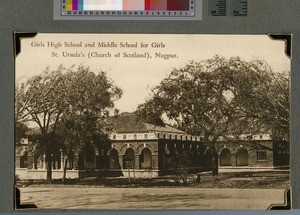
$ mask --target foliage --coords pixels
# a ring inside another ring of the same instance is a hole
[[[171,122],[175,122],[175,125],[193,135],[201,135],[206,143],[209,143],[212,149],[213,163],[213,169],[218,167],[214,144],[220,137],[231,138],[241,134],[253,134],[258,132],[267,131],[276,134],[279,129],[288,137],[289,117],[289,78],[281,74],[275,74],[265,62],[257,60],[249,62],[244,61],[239,58],[234,58],[226,59],[220,56],[216,56],[211,59],[198,62],[192,61],[183,68],[173,69],[169,76],[162,81],[159,85],[153,88],[150,98],[138,108],[140,116],[151,122],[154,118]]]
[[[70,79],[69,86],[65,86],[70,90],[66,99],[66,108],[62,117],[59,123],[59,127],[60,139],[63,140],[65,148],[71,150],[81,150],[80,144],[81,145],[87,142],[92,142],[96,143],[107,139],[107,135],[111,130],[110,124],[108,122],[109,112],[114,108],[114,102],[121,97],[122,91],[117,87],[113,85],[104,72],[100,73],[97,75],[90,71],[86,68],[80,67],[78,72],[72,72]]]
[[[67,69],[61,66],[56,70],[51,70],[47,68],[42,73],[31,78],[26,82],[19,85],[16,90],[16,122],[33,122],[38,125],[39,131],[36,138],[39,139],[39,150],[45,153],[47,166],[47,181],[51,182],[51,154],[60,149],[65,150],[73,150],[88,139],[87,137],[92,138],[95,136],[102,136],[109,131],[106,121],[110,111],[114,106],[114,102],[123,94],[120,88],[116,87],[103,71],[96,74],[87,67],[80,66],[76,69],[74,66]]]
[[[29,129],[27,125],[25,123],[21,122],[16,122],[15,126],[15,130],[16,136],[15,134],[16,142],[20,142],[22,138],[26,138],[28,135]]]
[[[188,173],[188,169],[190,164],[189,154],[185,151],[180,151],[179,153],[174,156],[176,157],[171,158],[171,163],[170,161],[171,166],[169,167],[175,171],[176,177],[176,182],[180,182],[181,181],[185,184],[187,184]]]

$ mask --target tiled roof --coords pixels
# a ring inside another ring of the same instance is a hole
[[[186,132],[180,130],[172,127],[168,125],[163,126],[159,126],[143,122],[135,113],[122,113],[117,116],[113,117],[110,118],[111,122],[113,125],[113,129],[118,133],[135,133],[152,132],[171,133],[186,134]]]

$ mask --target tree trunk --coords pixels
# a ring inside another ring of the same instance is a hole
[[[209,136],[208,135],[204,135],[204,142],[208,144],[210,151],[212,162],[212,174],[213,176],[217,176],[218,174],[218,164],[219,166],[218,159],[218,154],[215,146],[215,142],[217,139],[217,137],[213,138],[213,140],[209,140]]]
[[[213,176],[217,176],[218,174],[218,154],[215,148],[216,147],[213,147],[212,154],[212,174]]]
[[[49,149],[47,153],[46,151],[45,158],[46,162],[47,176],[47,184],[51,184],[52,182],[52,159],[51,152],[49,152]]]
[[[65,184],[66,177],[67,163],[69,159],[68,155],[67,154],[64,164],[63,171],[63,175],[62,184]]]

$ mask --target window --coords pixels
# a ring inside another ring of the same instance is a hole
[[[144,139],[148,139],[148,134],[145,134],[144,137]]]
[[[267,151],[265,150],[257,150],[256,154],[257,152],[257,161],[266,161],[267,159]]]
[[[116,135],[113,135],[113,139],[116,139]]]
[[[136,141],[137,137],[137,134],[134,134],[134,138]]]
[[[126,135],[123,135],[123,139],[126,139]]]

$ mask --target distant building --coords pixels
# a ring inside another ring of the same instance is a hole
[[[238,136],[235,140],[227,141],[223,140],[218,142],[216,146],[219,157],[219,171],[230,171],[253,170],[257,171],[260,170],[269,170],[279,168],[289,168],[289,145],[288,141],[277,141],[273,140],[269,134],[261,134],[257,135],[244,135]]]
[[[102,176],[147,177],[156,177],[168,174],[173,174],[176,170],[176,165],[181,154],[185,154],[188,158],[187,164],[189,173],[194,173],[211,170],[212,164],[211,154],[208,146],[203,141],[202,137],[190,135],[183,131],[174,128],[170,126],[155,126],[151,124],[139,122],[134,114],[122,114],[117,118],[113,118],[114,131],[111,135],[109,144],[103,144],[103,148],[95,148],[91,145],[86,147],[81,153],[72,156],[67,165],[67,178],[81,178],[91,176]],[[215,145],[219,156],[219,166],[220,170],[228,171],[233,170],[268,170],[289,165],[289,150],[287,142],[274,142],[268,134],[261,135],[241,136],[229,141],[221,140]],[[46,168],[44,156],[39,156],[35,155],[34,143],[24,139],[16,147],[16,174],[22,179],[46,179]],[[63,154],[59,150],[53,153],[52,175],[53,179],[62,178],[63,174],[64,158]]]

